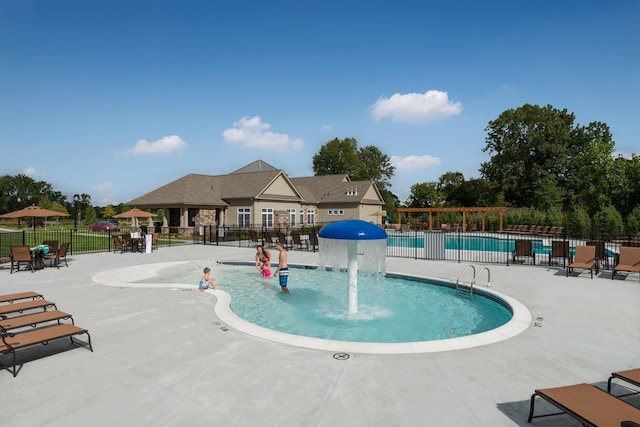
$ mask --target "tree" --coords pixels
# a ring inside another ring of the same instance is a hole
[[[64,204],[67,198],[58,191],[54,191],[52,185],[44,181],[37,181],[23,174],[19,174],[14,176],[6,175],[0,178],[0,213],[4,213],[21,209],[31,205],[36,205],[40,206],[43,203],[59,203]]]
[[[446,172],[440,176],[437,186],[438,190],[441,194],[444,199],[444,204],[447,206],[461,206],[456,204],[453,200],[455,196],[456,191],[465,180],[464,175],[460,172]]]
[[[389,156],[383,153],[376,146],[367,146],[359,149],[357,140],[353,138],[346,138],[342,140],[336,138],[324,144],[313,158],[313,168],[315,175],[347,174],[351,180],[373,180],[380,190],[387,189],[395,172],[395,167],[391,164]]]
[[[114,207],[110,204],[108,204],[104,209],[103,213],[103,217],[107,218],[111,218],[117,214],[117,213]]]
[[[480,169],[482,176],[490,182],[497,184],[507,203],[517,207],[532,207],[543,210],[556,206],[568,208],[577,202],[587,203],[591,215],[600,207],[608,205],[607,195],[611,194],[611,188],[607,188],[608,183],[614,182],[610,160],[613,147],[613,142],[606,123],[594,122],[585,127],[574,125],[575,117],[565,109],[560,111],[549,105],[545,107],[526,104],[521,107],[503,112],[496,120],[489,122],[487,128],[486,145],[482,150],[492,155],[490,161],[482,164]]]
[[[395,172],[395,167],[391,164],[389,156],[385,155],[376,146],[368,146],[357,150],[357,154],[360,161],[360,167],[354,180],[372,180],[375,182],[379,189],[387,189],[390,185],[390,180],[393,176]]]
[[[313,169],[316,176],[322,175],[347,174],[351,178],[357,176],[360,169],[360,161],[357,151],[357,141],[352,138],[346,138],[342,140],[335,138],[322,146],[317,154],[313,158]]]
[[[438,190],[436,182],[423,182],[411,186],[410,191],[410,195],[406,203],[407,207],[441,207],[443,201],[442,196]]]

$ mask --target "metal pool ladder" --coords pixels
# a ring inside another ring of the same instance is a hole
[[[467,293],[471,296],[473,296],[473,287],[477,282],[477,280],[483,271],[487,271],[487,287],[490,287],[490,277],[491,273],[488,267],[484,267],[476,273],[476,269],[475,265],[470,264],[465,267],[462,273],[458,277],[456,283],[456,292],[463,292]],[[471,268],[473,273],[473,277],[469,285],[461,285],[460,281],[464,273]]]

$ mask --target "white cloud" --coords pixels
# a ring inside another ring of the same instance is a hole
[[[423,169],[429,168],[440,164],[440,159],[429,155],[416,156],[418,155],[410,155],[405,157],[393,156],[390,157],[390,161],[392,165],[396,167],[396,171],[401,172],[410,172]]]
[[[31,167],[27,167],[23,172],[23,174],[32,178],[35,179],[39,178],[44,177],[44,174],[39,173],[35,168],[36,167],[29,166]]]
[[[301,151],[304,142],[300,138],[292,139],[286,134],[275,133],[270,131],[271,125],[267,123],[263,123],[258,115],[251,118],[245,116],[238,121],[233,123],[233,127],[228,129],[223,132],[224,141],[230,144],[238,144],[244,147],[267,150],[286,151]]]
[[[451,116],[460,114],[463,108],[461,102],[453,102],[448,99],[448,93],[435,90],[430,90],[423,94],[419,93],[415,93],[401,94],[397,93],[388,98],[381,97],[377,102],[370,107],[371,114],[375,120],[379,120],[389,118],[395,122],[419,123],[424,122],[441,120]]]
[[[167,154],[182,150],[186,147],[186,144],[179,136],[171,135],[152,142],[143,139],[136,142],[135,146],[127,151],[130,154],[136,155],[143,154]]]
[[[112,183],[108,182],[103,182],[105,183],[96,184],[98,185],[94,186],[94,190],[99,191],[108,191],[112,190],[113,187]]]
[[[321,127],[321,130],[325,131],[333,129],[331,128],[333,127],[327,124],[323,124]]]
[[[614,158],[614,159],[620,156],[626,159],[631,160],[633,155],[629,153],[620,151],[619,150],[615,150],[612,154],[612,158]]]

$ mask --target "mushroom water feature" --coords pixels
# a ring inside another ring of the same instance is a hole
[[[387,242],[387,234],[381,227],[361,220],[343,220],[323,226],[319,232],[319,263],[321,268],[347,269],[348,299],[348,313],[358,313],[358,273],[364,273],[377,274],[381,276],[385,275],[385,262]]]

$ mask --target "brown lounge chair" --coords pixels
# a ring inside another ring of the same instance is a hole
[[[613,427],[620,427],[622,422],[629,421],[640,422],[640,410],[624,401],[592,385],[584,384],[579,384],[554,388],[536,390],[531,397],[528,422],[535,418],[565,413],[571,416],[586,426]],[[553,414],[533,415],[536,395],[559,408],[562,412]]]
[[[43,295],[32,291],[27,291],[23,292],[10,294],[0,295],[0,303],[7,303],[11,304],[18,300],[29,299],[29,298],[33,300],[38,299],[43,299]]]
[[[569,276],[569,272],[575,268],[586,269],[590,269],[591,278],[593,278],[593,271],[595,267],[597,275],[596,246],[576,246],[576,251],[574,261],[567,266],[567,271],[566,275]]]
[[[42,309],[43,311],[47,311],[47,308],[51,307],[56,308],[55,303],[42,299],[35,299],[31,301],[0,305],[0,319],[4,319],[8,317],[7,314],[21,313],[27,310]]]
[[[4,319],[0,319],[0,331],[7,331],[27,327],[27,326],[34,327],[39,324],[56,320],[59,325],[61,320],[70,320],[73,325],[74,321],[72,315],[58,310],[53,310],[51,311],[47,311],[26,315],[13,317]]]
[[[637,272],[640,273],[640,247],[634,247],[624,246],[620,248],[620,252],[618,261],[617,265],[613,268],[612,275],[612,280],[614,279],[617,271]]]
[[[630,370],[620,371],[612,373],[608,380],[607,390],[611,394],[612,382],[615,379],[621,380],[626,382],[632,384],[637,387],[640,387],[640,369],[632,369]],[[640,393],[640,391],[636,391],[629,393],[617,397],[621,397]]]
[[[13,333],[0,330],[1,337],[0,348],[0,353],[7,354],[12,354],[12,365],[11,372],[15,378],[19,370],[16,367],[16,354],[18,350],[41,344],[45,345],[54,340],[65,338],[69,338],[72,344],[79,344],[88,348],[93,352],[90,335],[87,330],[72,324],[62,324],[58,325],[39,328],[19,333]],[[81,335],[86,334],[88,338],[88,343],[79,343],[73,339],[73,335]]]

